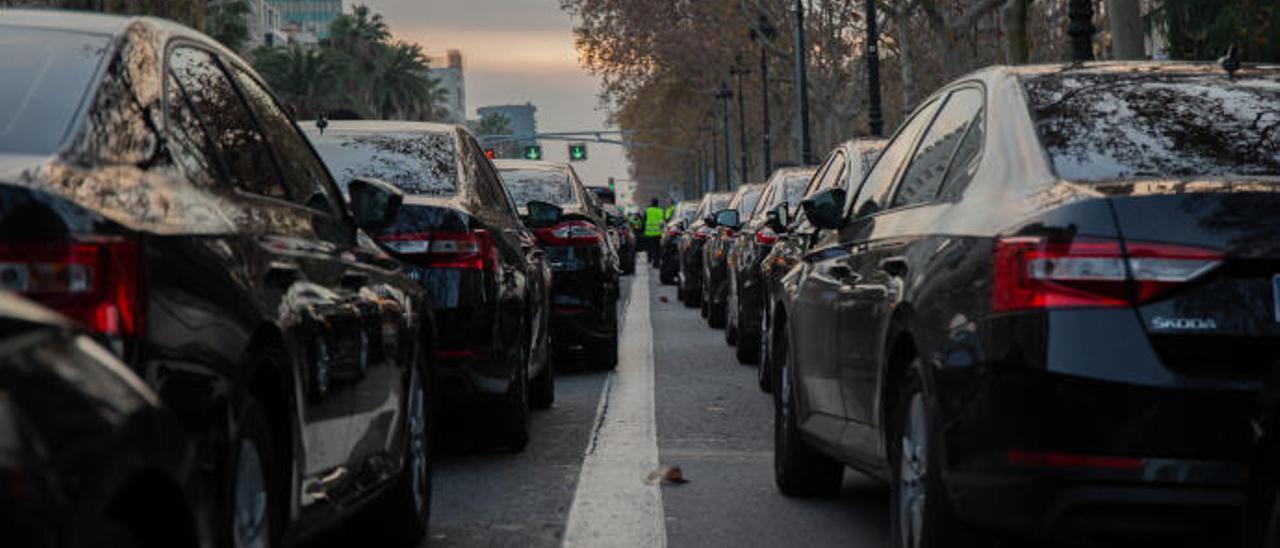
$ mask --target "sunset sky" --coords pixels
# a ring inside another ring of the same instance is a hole
[[[539,131],[586,130],[604,128],[605,113],[597,110],[599,86],[595,78],[580,67],[573,39],[571,17],[559,9],[558,0],[356,0],[347,4],[364,3],[383,14],[395,37],[423,44],[431,55],[443,55],[449,48],[463,51],[466,77],[468,116],[475,117],[475,108],[488,105],[532,102],[538,109]],[[587,184],[604,184],[608,176],[627,178],[625,158],[619,146],[591,145],[590,161],[576,165]],[[544,153],[550,160],[566,160],[566,143],[548,141],[543,143]]]

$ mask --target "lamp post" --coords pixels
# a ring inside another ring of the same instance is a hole
[[[724,156],[725,190],[733,190],[733,185],[731,159],[732,157],[732,143],[730,119],[730,108],[729,101],[733,98],[733,93],[730,89],[726,80],[722,79],[719,90],[715,93],[715,98],[721,102],[722,106],[722,113],[723,121],[722,130],[724,141]]]
[[[1090,61],[1094,59],[1092,42],[1095,31],[1093,24],[1094,13],[1092,0],[1070,0],[1068,11],[1069,22],[1068,33],[1071,40],[1072,52],[1072,60],[1076,62]]]
[[[759,16],[756,28],[751,30],[750,36],[753,41],[760,38],[760,66],[762,86],[762,129],[763,151],[762,161],[763,171],[763,180],[767,180],[773,172],[772,154],[771,149],[772,145],[768,65],[768,52],[766,43],[775,39],[778,31],[764,14]]]
[[[811,145],[809,119],[809,107],[807,65],[807,42],[805,37],[803,0],[795,0],[795,17],[796,27],[794,48],[796,60],[795,66],[797,85],[798,123],[799,131],[800,163],[807,164],[811,162]]]
[[[865,9],[866,15],[868,98],[869,102],[868,117],[870,132],[873,137],[883,137],[883,116],[880,80],[880,63],[878,45],[879,36],[876,9],[876,0],[866,0]]]
[[[740,164],[739,181],[744,184],[749,180],[748,167],[748,159],[746,147],[745,105],[744,104],[743,81],[744,76],[750,74],[750,70],[741,67],[742,61],[741,56],[737,56],[734,67],[732,67],[730,73],[737,78],[737,97],[739,134],[738,145],[740,160]]]

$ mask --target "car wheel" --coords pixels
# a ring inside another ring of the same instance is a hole
[[[972,531],[962,525],[951,508],[940,475],[939,439],[920,371],[918,359],[908,374],[893,419],[889,450],[891,471],[891,533],[894,537],[894,546],[900,548],[939,548],[945,546],[963,546],[978,545]]]
[[[803,439],[798,423],[795,398],[796,389],[787,366],[786,338],[779,338],[778,358],[780,369],[780,382],[774,395],[775,410],[774,425],[774,462],[775,482],[782,493],[788,496],[817,496],[834,494],[840,489],[844,470],[842,463],[820,452]]]
[[[531,392],[530,399],[532,407],[535,409],[543,410],[551,408],[555,400],[555,386],[553,366],[553,361],[548,358],[542,372],[531,381],[530,392]]]
[[[731,280],[730,282],[730,292],[727,300],[725,329],[724,334],[725,342],[730,346],[738,345],[740,333],[738,326],[738,315],[736,314],[737,306],[735,305],[736,299]]]
[[[433,459],[430,402],[425,378],[420,367],[414,367],[411,372],[410,381],[407,388],[406,431],[404,453],[404,466],[397,483],[383,499],[362,512],[361,526],[371,538],[379,538],[390,535],[408,545],[417,545],[427,533],[429,525],[432,491]]]
[[[711,303],[708,307],[708,322],[709,326],[715,329],[725,328],[727,319],[727,307],[725,303]]]
[[[757,369],[758,385],[763,392],[770,393],[774,384],[772,381],[773,377],[770,353],[771,349],[770,340],[773,335],[766,306],[760,306],[760,319],[761,333],[758,338],[758,354]]]
[[[227,525],[229,538],[228,544],[237,548],[268,548],[277,544],[276,539],[278,528],[276,511],[278,491],[276,487],[273,447],[270,429],[261,406],[252,396],[247,396],[240,412],[239,427],[230,445],[230,457],[228,461],[228,480],[229,492]]]
[[[525,361],[522,356],[518,362],[516,376],[503,400],[498,419],[499,444],[512,452],[518,453],[523,451],[529,442],[529,421],[530,417],[529,382]]]
[[[594,341],[589,348],[589,362],[593,368],[604,370],[612,370],[616,368],[619,360],[618,351],[619,342],[617,301],[613,298],[608,306],[609,310],[610,325],[606,327],[611,331],[606,338]]]

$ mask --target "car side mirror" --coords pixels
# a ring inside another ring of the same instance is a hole
[[[809,221],[815,226],[821,229],[839,229],[843,224],[843,210],[846,199],[846,191],[838,188],[833,188],[818,193],[802,201],[801,205]]]
[[[373,178],[358,178],[348,182],[349,206],[355,225],[361,229],[376,231],[386,227],[394,221],[403,202],[403,192],[391,184]]]
[[[709,215],[704,217],[703,221],[706,226],[713,228],[716,226],[716,221],[714,215]]]
[[[554,226],[559,222],[563,215],[563,209],[556,205],[535,200],[528,202],[526,207],[528,211],[526,218],[526,223],[533,228],[544,228]]]
[[[790,223],[790,211],[788,203],[784,202],[766,212],[766,226],[777,233],[785,232]]]
[[[733,230],[738,229],[740,224],[739,214],[736,209],[726,209],[718,212],[714,215],[715,226],[727,228]]]

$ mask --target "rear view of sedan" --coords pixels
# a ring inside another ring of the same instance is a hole
[[[620,268],[618,257],[607,240],[607,225],[605,220],[597,216],[585,189],[574,170],[566,164],[518,160],[502,160],[497,162],[502,179],[522,214],[531,217],[531,203],[558,209],[557,216],[534,228],[538,240],[550,263],[553,274],[552,289],[552,339],[554,347],[561,353],[579,348],[585,352],[589,367],[612,370],[618,363]]]
[[[671,218],[665,223],[659,245],[660,263],[660,282],[665,285],[670,285],[678,283],[680,272],[680,258],[679,245],[682,236],[694,220],[699,204],[694,201],[682,201],[674,208]]]
[[[404,263],[409,275],[431,294],[438,326],[433,351],[436,361],[434,371],[445,414],[450,420],[480,414],[493,426],[494,442],[519,452],[529,442],[528,407],[547,408],[554,401],[554,379],[549,354],[546,280],[541,252],[537,251],[532,233],[524,227],[493,169],[468,131],[450,125],[400,122],[331,122],[323,131],[308,123],[308,136],[335,174],[345,178],[372,177],[391,183],[405,193],[404,202],[391,224],[369,231],[373,239]]]
[[[704,246],[714,231],[712,215],[726,208],[734,194],[729,192],[707,193],[700,202],[691,222],[679,238],[679,263],[680,267],[677,294],[687,307],[700,307],[703,303],[703,266]]]
[[[730,249],[737,231],[743,223],[750,222],[764,188],[764,184],[750,184],[741,186],[736,192],[726,208],[736,211],[735,224],[729,225],[713,222],[713,229],[703,249],[702,268],[702,298],[703,313],[712,328],[725,328],[727,320],[727,310],[729,291]],[[712,211],[713,221],[720,211]]]
[[[211,539],[196,517],[202,510],[195,477],[198,472],[194,452],[176,419],[161,406],[159,399],[125,364],[66,319],[9,293],[0,292],[0,486],[0,536],[8,547],[43,548],[94,546],[209,546]]]

